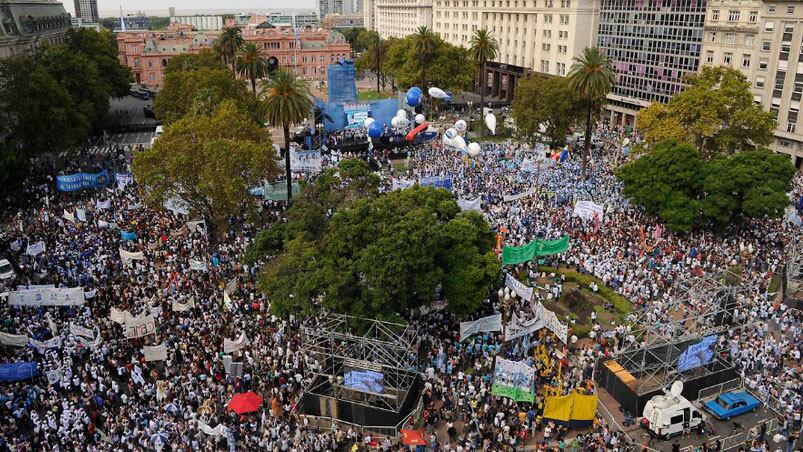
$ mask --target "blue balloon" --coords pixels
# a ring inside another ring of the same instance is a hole
[[[381,123],[377,121],[375,121],[370,125],[368,129],[368,133],[369,137],[374,138],[378,138],[382,135],[384,128],[384,124]]]
[[[420,95],[423,94],[423,90],[415,85],[408,90],[408,92],[414,92]]]
[[[413,107],[417,106],[420,102],[423,92],[420,88],[414,86],[409,89],[406,93],[406,100],[407,104]]]

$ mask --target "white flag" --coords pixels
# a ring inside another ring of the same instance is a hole
[[[53,385],[57,383],[62,379],[62,375],[60,369],[50,371],[46,372],[46,376],[48,381],[48,384],[52,386]]]
[[[96,208],[100,210],[104,210],[112,208],[111,207],[111,201],[112,200],[108,199],[103,201],[99,200],[96,203]]]
[[[166,347],[164,343],[154,346],[143,346],[142,352],[146,361],[163,361],[167,360],[167,352]]]
[[[83,209],[80,208],[76,209],[76,216],[78,220],[82,222],[86,222],[86,211]]]
[[[26,248],[26,255],[36,256],[46,250],[45,242],[41,241],[33,244],[28,244]]]
[[[233,310],[233,306],[232,301],[229,296],[227,292],[224,289],[224,298],[223,296],[224,301],[224,305],[229,311]]]
[[[70,322],[69,327],[70,334],[76,336],[80,336],[88,338],[94,338],[95,336],[94,332],[90,329],[83,327],[72,322]]]
[[[63,214],[63,218],[66,220],[74,223],[75,221],[75,216],[71,213],[64,209]]]

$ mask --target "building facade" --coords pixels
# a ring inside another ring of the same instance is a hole
[[[224,24],[223,17],[218,15],[194,15],[190,16],[170,16],[170,22],[191,25],[195,30],[202,31],[214,31],[221,30]]]
[[[364,18],[361,12],[360,14],[331,14],[326,16],[321,22],[322,27],[330,29],[353,28],[364,28]]]
[[[601,51],[612,59],[616,82],[613,92],[608,97],[608,107],[613,121],[627,125],[634,125],[636,112],[655,101],[666,102],[683,88],[682,80],[685,74],[699,71],[706,12],[707,0],[601,0],[597,44]]]
[[[45,44],[59,44],[65,41],[67,32],[71,27],[71,17],[65,10],[62,4],[52,0],[0,0],[0,58],[32,54],[38,46]]]
[[[394,37],[402,38],[412,34],[421,26],[426,26],[431,29],[433,28],[433,0],[365,0],[364,7],[364,21],[367,27],[370,23],[370,29],[376,31],[384,38]]]
[[[74,0],[75,16],[82,19],[87,22],[98,22],[99,18],[97,3],[97,0]]]
[[[264,56],[272,63],[291,69],[307,80],[325,80],[328,65],[341,59],[351,58],[351,47],[340,32],[332,30],[301,30],[296,34],[291,27],[257,27],[243,28],[242,34],[244,41],[256,43]],[[136,82],[151,88],[160,89],[164,78],[164,69],[174,56],[186,53],[196,53],[212,47],[219,34],[217,31],[194,31],[191,26],[173,23],[166,31],[139,31],[118,33],[116,36],[120,62],[131,69]]]

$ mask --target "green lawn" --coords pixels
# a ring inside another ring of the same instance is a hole
[[[368,101],[384,99],[392,97],[392,95],[385,93],[379,93],[374,90],[364,91],[358,92],[358,101]]]

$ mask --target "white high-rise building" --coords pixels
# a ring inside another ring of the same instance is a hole
[[[414,33],[421,26],[426,26],[432,29],[432,17],[433,0],[365,0],[363,12],[365,28],[376,31],[384,38],[394,37],[401,38]]]

